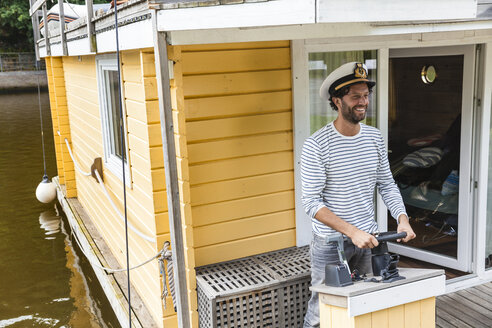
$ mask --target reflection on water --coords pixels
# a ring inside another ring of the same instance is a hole
[[[41,228],[45,230],[45,235],[47,235],[48,236],[44,239],[51,240],[56,238],[56,237],[50,235],[53,235],[59,232],[60,230],[61,217],[56,213],[53,211],[45,211],[41,213],[39,217],[39,221]]]
[[[99,286],[95,285],[96,278],[85,262],[80,260],[72,248],[72,244],[59,213],[53,204],[40,204],[35,197],[35,190],[43,175],[43,166],[40,133],[40,125],[37,93],[0,95],[0,327],[18,328],[31,327],[118,327],[116,320]],[[56,170],[48,93],[42,93],[42,103],[48,175],[52,177],[56,175]]]

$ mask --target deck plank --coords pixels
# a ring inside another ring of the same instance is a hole
[[[492,283],[488,283],[488,284],[479,285],[474,287],[475,288],[483,291],[484,292],[488,294],[492,294]]]
[[[436,327],[441,328],[455,328],[457,327],[451,324],[443,318],[439,316],[436,316]]]
[[[487,293],[482,291],[482,290],[476,288],[473,288],[464,290],[458,292],[458,294],[464,294],[463,296],[478,304],[484,304],[484,299],[486,303],[491,303],[492,301],[492,293]],[[471,295],[473,296],[468,296]]]
[[[492,296],[482,292],[480,290],[476,289],[470,289],[468,290],[464,290],[457,292],[457,295],[461,296],[467,299],[477,305],[487,310],[488,310],[488,318],[489,316],[492,322],[492,311],[490,310],[490,306],[492,302]]]
[[[458,318],[454,317],[450,310],[445,307],[440,306],[437,311],[438,313],[438,317],[442,318],[448,325],[444,327],[450,327],[469,328],[473,328],[472,326],[463,321]]]
[[[472,311],[474,316],[478,316],[482,317],[482,316],[488,319],[488,322],[492,322],[492,313],[490,309],[477,304],[455,293],[450,293],[452,294],[445,295],[444,298],[450,298],[452,303],[452,301],[453,301],[460,306],[463,310]]]
[[[492,283],[485,284],[476,286],[440,296],[436,300],[436,327],[448,328],[459,327],[463,327],[486,328],[491,327],[492,317]]]
[[[464,306],[461,302],[457,302],[456,299],[445,295],[438,301],[443,302],[443,306],[452,311],[453,315],[470,324],[474,327],[488,327],[491,320],[486,317],[480,313],[476,313],[473,309],[467,306]]]

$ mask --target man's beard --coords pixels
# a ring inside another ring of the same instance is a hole
[[[357,124],[361,121],[365,119],[367,112],[368,105],[364,106],[357,105],[353,107],[350,107],[342,100],[341,114],[345,120],[353,124]],[[362,113],[356,112],[356,108],[363,108],[366,110]]]

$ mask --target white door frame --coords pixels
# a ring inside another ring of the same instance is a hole
[[[330,52],[360,50],[378,50],[378,85],[376,89],[378,105],[378,127],[381,131],[385,140],[388,140],[388,101],[387,97],[389,76],[388,71],[389,57],[399,57],[461,54],[465,55],[463,82],[463,87],[462,116],[462,130],[468,136],[461,138],[461,158],[467,158],[469,161],[461,160],[460,172],[467,172],[466,176],[460,176],[459,222],[458,255],[457,259],[426,251],[399,245],[390,245],[390,249],[403,255],[423,260],[464,271],[470,271],[471,267],[472,239],[473,230],[469,221],[466,225],[462,217],[472,218],[471,194],[472,186],[470,180],[472,148],[471,150],[471,139],[473,95],[474,73],[474,45],[391,49],[387,46],[382,48],[380,44],[365,44],[313,45],[305,44],[305,40],[294,40],[292,44],[293,71],[294,145],[296,208],[297,246],[308,244],[311,238],[311,225],[310,220],[304,212],[301,201],[300,154],[304,140],[310,135],[309,122],[308,73],[308,53],[313,52]],[[378,224],[381,230],[387,230],[387,211],[379,195],[376,206]]]
[[[467,46],[441,47],[432,48],[392,49],[389,58],[456,55],[464,55],[463,72],[461,136],[460,153],[460,171],[458,221],[458,235],[457,258],[455,258],[431,252],[394,243],[390,245],[389,249],[402,255],[467,272],[471,270],[472,241],[473,229],[472,186],[471,180],[472,168],[472,139],[473,135],[472,127],[474,108],[475,60],[475,45],[469,45]]]

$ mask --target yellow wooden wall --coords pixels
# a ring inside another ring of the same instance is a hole
[[[60,183],[64,184],[66,188],[66,197],[77,197],[77,192],[75,182],[74,164],[71,160],[64,138],[71,140],[70,126],[67,103],[63,64],[61,57],[46,57],[46,67],[48,82],[50,101],[50,105],[52,117],[55,148],[58,174]]]
[[[158,220],[161,223],[156,226],[156,217],[166,217],[167,205],[158,194],[165,194],[163,178],[163,164],[159,167],[152,167],[151,162],[153,147],[160,143],[160,131],[155,80],[145,76],[154,74],[153,63],[145,63],[146,52],[142,50],[123,52],[121,56],[123,85],[124,91],[130,171],[130,184],[127,188],[127,204],[129,221],[142,232],[152,237],[169,233],[167,218]],[[89,171],[94,158],[104,156],[101,117],[99,106],[95,56],[82,56],[80,57],[63,57],[63,64],[72,140],[72,148],[76,158],[84,170]],[[124,224],[119,218],[96,182],[93,178],[84,176],[77,172],[76,179],[78,198],[121,265],[126,268]],[[161,326],[163,311],[160,297],[161,293],[160,277],[156,260],[131,272],[131,282],[148,307],[156,322]],[[130,230],[129,234],[130,266],[140,263],[156,254],[162,246],[162,242],[156,244],[146,241]],[[122,180],[104,168],[105,185],[123,214],[123,197]]]
[[[171,89],[173,105],[183,220],[188,289],[190,300],[190,315],[193,327],[198,327],[195,267],[234,259],[288,247],[295,246],[294,192],[291,74],[290,45],[287,41],[169,47],[169,57],[175,62]]]
[[[347,309],[320,303],[320,328],[435,328],[435,297],[425,299],[409,303],[354,317],[349,317]]]
[[[169,46],[169,58],[174,61],[171,89],[175,131],[188,293],[190,301],[190,317],[194,328],[198,326],[195,267],[294,246],[295,239],[292,110],[290,45],[288,41],[189,46]],[[130,222],[147,234],[157,236],[158,245],[152,245],[130,232],[131,263],[137,263],[152,256],[169,237],[169,229],[154,57],[152,49],[123,52],[121,59],[127,124],[131,183],[127,196]],[[63,68],[70,122],[72,147],[81,166],[87,170],[95,157],[103,157],[102,133],[98,99],[95,56],[63,57]],[[120,262],[125,263],[123,226],[99,189],[94,179],[75,173],[78,198],[91,217]],[[158,322],[167,328],[177,326],[177,320],[168,297],[168,310],[161,309],[160,296],[162,288],[156,262],[132,272],[132,282]],[[121,180],[105,169],[105,184],[122,211],[122,193]]]
[[[277,42],[245,43],[181,47],[182,77],[188,151],[191,209],[196,266],[219,262],[288,247],[295,245],[294,191],[291,74],[290,45],[288,41]]]

